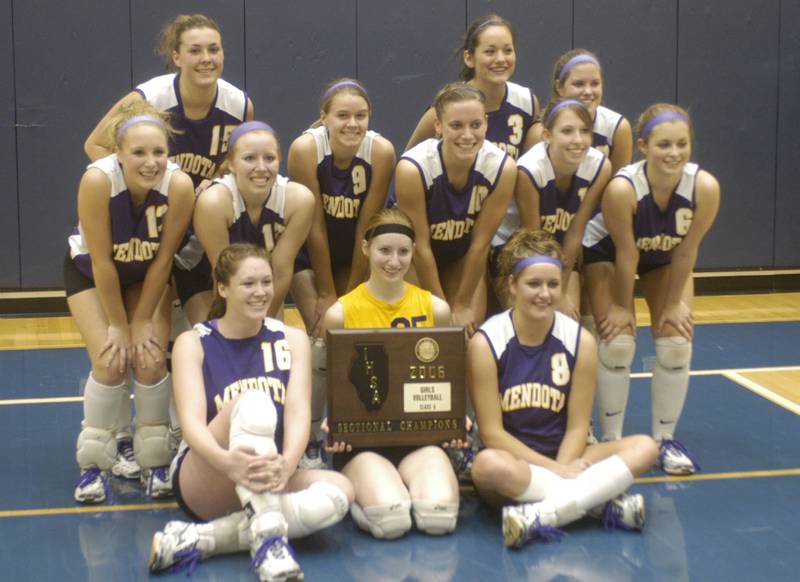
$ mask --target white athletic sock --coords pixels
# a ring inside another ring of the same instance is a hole
[[[614,455],[593,465],[584,471],[575,479],[567,482],[567,486],[545,499],[543,503],[545,507],[551,507],[555,514],[555,523],[543,523],[547,525],[562,526],[578,519],[591,509],[615,497],[629,488],[633,481],[633,476],[629,469],[619,456]]]
[[[623,431],[624,420],[630,387],[630,360],[633,356],[632,352],[629,359],[624,355],[619,355],[619,351],[635,350],[635,341],[632,336],[622,335],[616,337],[609,343],[601,341],[598,347],[600,354],[598,365],[597,378],[596,403],[601,431],[601,440],[606,441],[617,440],[621,438]],[[610,354],[604,357],[604,353]]]
[[[127,393],[124,399],[120,399],[120,404],[117,421],[116,422],[116,435],[117,439],[128,438],[132,437],[133,432],[131,426],[132,414],[133,410],[132,401],[130,397],[131,389],[131,383],[130,380],[125,384],[126,391]]]
[[[204,557],[238,552],[248,550],[250,546],[250,538],[249,523],[244,511],[239,511],[206,523],[197,523],[197,530],[199,534],[198,548],[202,553]]]
[[[568,481],[557,475],[553,472],[540,466],[530,464],[530,481],[526,490],[512,499],[523,502],[531,502],[540,501],[555,493],[561,488],[565,487]]]
[[[689,364],[691,356],[691,344],[682,338],[657,338],[656,343],[656,351],[663,350],[665,345],[667,349],[685,349],[688,344],[689,355],[685,362],[678,359],[675,363],[676,367],[670,368],[663,366],[657,356],[651,384],[652,432],[654,438],[659,441],[672,439],[682,412],[688,390],[689,380]],[[678,345],[669,345],[673,343]]]

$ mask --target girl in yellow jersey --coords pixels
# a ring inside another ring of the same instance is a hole
[[[412,527],[412,514],[418,529],[430,534],[447,534],[455,528],[458,511],[459,495],[458,482],[445,451],[441,447],[431,446],[411,449],[394,447],[353,453],[351,446],[344,443],[336,443],[328,450],[337,453],[336,466],[344,459],[342,473],[351,480],[355,488],[356,500],[351,509],[352,518],[363,529],[372,533],[375,537],[391,539],[405,534]],[[424,327],[448,325],[450,321],[450,310],[447,303],[430,293],[404,281],[414,253],[414,232],[411,220],[398,208],[379,210],[368,223],[361,249],[368,258],[370,270],[369,279],[344,296],[327,311],[324,324],[327,329],[346,328]]]

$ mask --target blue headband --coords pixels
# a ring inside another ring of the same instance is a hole
[[[515,263],[512,269],[512,274],[517,274],[525,268],[534,264],[550,264],[556,266],[561,270],[564,268],[560,260],[546,255],[534,255],[523,258]]]
[[[556,112],[564,107],[572,105],[576,105],[582,108],[582,109],[586,109],[585,105],[579,101],[575,99],[564,99],[556,104],[549,112],[547,117],[545,120],[545,127],[550,126]]]
[[[579,54],[569,59],[562,68],[558,78],[559,82],[563,82],[568,75],[571,69],[576,65],[586,63],[590,63],[594,64],[599,68],[601,68],[599,63],[596,58],[588,54]]]
[[[116,136],[118,141],[122,139],[123,134],[132,126],[139,123],[150,123],[158,126],[166,131],[166,126],[163,120],[156,116],[144,114],[146,115],[139,115],[131,117],[122,123],[117,130]]]
[[[254,131],[262,130],[267,131],[273,134],[275,133],[272,127],[265,123],[260,121],[248,121],[239,125],[231,132],[228,143],[228,151],[231,151],[236,141],[245,134]]]
[[[358,83],[354,81],[342,81],[335,83],[326,90],[322,97],[321,101],[325,101],[329,97],[332,92],[341,87],[347,86],[351,86],[356,88],[366,94],[366,90]]]
[[[642,129],[639,135],[640,139],[646,140],[648,136],[654,127],[661,123],[669,121],[681,121],[689,125],[689,119],[683,114],[677,111],[666,111],[655,116],[649,121],[645,125]]]

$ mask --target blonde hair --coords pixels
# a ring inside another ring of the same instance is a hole
[[[215,319],[224,316],[227,308],[226,299],[219,294],[218,283],[229,285],[232,276],[236,274],[242,262],[249,258],[261,258],[269,264],[269,256],[267,251],[264,247],[248,243],[233,243],[222,250],[218,258],[213,274],[213,300],[208,315],[208,319]]]
[[[214,174],[214,178],[219,178],[224,176],[231,171],[230,169],[232,161],[234,157],[238,142],[238,139],[231,148],[229,146],[223,161],[218,166]],[[272,135],[276,142],[279,161],[281,158],[281,146],[279,138],[274,129],[259,128],[251,131],[262,131]]]
[[[159,44],[156,52],[163,58],[166,69],[172,71],[176,70],[172,57],[173,52],[177,52],[180,46],[182,34],[188,30],[207,28],[214,30],[221,35],[220,29],[217,23],[211,18],[202,14],[197,13],[195,14],[179,14],[171,21],[164,25],[160,33],[159,40]]]
[[[370,235],[373,230],[381,225],[390,224],[396,224],[404,226],[414,231],[413,223],[410,218],[405,212],[395,206],[394,208],[384,208],[375,213],[370,219],[367,224],[364,233],[364,240],[370,240]]]
[[[602,70],[600,66],[598,57],[592,52],[586,49],[580,48],[574,48],[561,55],[554,65],[553,71],[551,93],[551,99],[554,100],[562,99],[557,90],[560,85],[563,87],[563,81],[560,80],[564,67],[570,59],[580,55],[586,55],[597,61],[600,72],[601,80],[603,79]]]
[[[343,94],[348,94],[360,97],[364,99],[367,105],[368,113],[372,115],[372,105],[368,94],[362,83],[355,79],[347,77],[343,77],[334,80],[327,84],[320,97],[320,110],[328,115],[333,99],[337,96]],[[318,118],[310,127],[314,128],[322,125],[322,119]]]
[[[153,124],[162,129],[168,141],[176,132],[170,123],[170,114],[158,110],[146,100],[136,100],[123,106],[112,116],[106,129],[106,135],[107,143],[113,143],[118,150],[126,132],[120,133],[120,128],[130,119],[140,116],[147,116],[155,118],[161,121],[162,125]]]
[[[514,265],[519,261],[527,257],[539,255],[552,257],[558,260],[563,264],[564,257],[561,245],[555,240],[551,234],[543,230],[538,230],[521,228],[516,231],[505,245],[498,258],[498,266],[501,277],[506,277],[512,274]]]
[[[689,128],[690,138],[693,138],[693,126],[688,112],[683,108],[675,104],[661,102],[649,106],[639,117],[636,124],[636,133],[637,137],[641,137],[642,132],[647,124],[655,117],[664,113],[676,113],[684,117]],[[650,138],[648,134],[645,139]]]
[[[482,91],[464,82],[457,82],[445,85],[436,95],[433,106],[436,112],[436,116],[439,121],[442,121],[445,107],[449,104],[474,100],[479,102],[485,106],[485,97]]]
[[[543,126],[551,132],[557,120],[564,111],[568,110],[573,111],[590,131],[593,129],[593,119],[587,108],[580,102],[574,99],[559,99],[550,101],[541,113],[541,119]],[[551,114],[556,106],[559,106],[557,111],[553,114],[551,119]]]

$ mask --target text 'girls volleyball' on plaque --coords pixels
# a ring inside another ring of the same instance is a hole
[[[462,328],[392,328],[388,329],[361,329],[329,330],[327,336],[327,383],[329,442],[345,442],[355,447],[394,446],[437,444],[465,437],[465,338]]]

